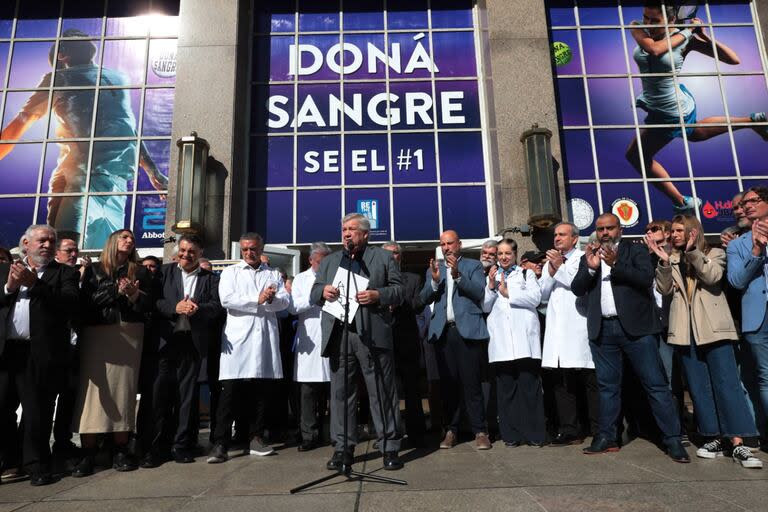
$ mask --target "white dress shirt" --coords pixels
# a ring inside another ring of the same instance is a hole
[[[455,315],[453,305],[452,303],[455,283],[461,279],[461,275],[455,282],[452,276],[451,269],[445,264],[446,276],[445,275],[446,286],[446,322],[455,322]],[[431,282],[433,291],[437,291],[439,283],[438,283],[433,280]],[[460,256],[457,260],[457,265],[461,258]]]
[[[29,340],[31,336],[30,327],[30,312],[29,308],[30,304],[29,292],[29,288],[25,286],[20,286],[16,300],[13,306],[13,310],[9,317],[8,324],[7,339]],[[47,266],[36,268],[38,280],[41,278]],[[4,292],[10,294],[6,283]],[[27,266],[26,257],[23,262]]]
[[[279,272],[264,265],[256,269],[250,266],[244,260],[224,269],[220,277],[219,293],[222,306],[228,311],[222,339],[220,365],[220,380],[264,378],[269,379],[278,379],[283,377],[278,326],[276,312],[287,309],[290,299]],[[275,286],[277,290],[272,303],[258,304],[261,292],[270,285]]]
[[[612,268],[601,259],[601,311],[603,317],[613,317],[618,315],[611,283],[610,278]]]
[[[329,359],[321,356],[322,342],[321,320],[322,314],[322,308],[310,302],[310,292],[316,278],[316,273],[311,268],[300,273],[294,278],[291,295],[290,313],[298,316],[297,330],[293,346],[295,357],[294,373],[293,377],[296,382],[330,382],[330,377]]]
[[[193,271],[188,273],[179,265],[183,281],[183,291],[185,297],[193,298],[195,293],[198,276],[200,272],[200,266],[196,267]]]

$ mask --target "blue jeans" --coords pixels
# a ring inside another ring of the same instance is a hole
[[[666,379],[659,355],[657,335],[648,335],[637,338],[628,336],[617,319],[603,319],[600,337],[595,341],[590,341],[590,346],[594,361],[600,396],[599,430],[601,435],[611,441],[615,440],[617,436],[616,424],[621,410],[621,389],[623,357],[627,357],[648,396],[653,415],[664,437],[665,444],[669,445],[680,440],[681,430],[676,406]]]
[[[756,410],[756,416],[763,419],[763,424],[758,426],[761,431],[765,431],[766,426],[764,422],[767,415],[768,417],[768,322],[764,319],[763,323],[757,331],[743,334],[748,344],[751,354],[751,361],[753,365],[756,378],[759,395],[759,405],[761,409],[761,415]],[[757,409],[758,404],[755,405]]]
[[[689,346],[676,346],[675,350],[679,353],[687,379],[700,435],[710,437],[751,437],[757,435],[754,420],[747,405],[740,381],[732,343],[728,340],[714,343],[697,346],[693,343]]]

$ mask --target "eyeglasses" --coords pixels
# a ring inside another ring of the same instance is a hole
[[[79,249],[77,248],[68,248],[66,249],[59,249],[60,252],[69,253],[79,253]]]
[[[759,197],[752,197],[754,198],[746,199],[742,199],[739,205],[743,208],[748,205],[755,205],[761,202],[763,202],[763,199]]]
[[[655,233],[661,230],[662,228],[659,226],[651,226],[647,228],[646,227],[646,232],[650,232]]]

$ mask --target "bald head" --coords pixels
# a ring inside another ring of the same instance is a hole
[[[457,256],[458,257],[461,251],[461,241],[457,233],[453,230],[445,230],[440,237],[440,246],[444,257],[451,255]]]

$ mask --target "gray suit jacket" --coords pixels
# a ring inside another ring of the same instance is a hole
[[[377,304],[360,307],[355,319],[357,331],[363,341],[370,346],[391,350],[393,346],[392,333],[392,321],[389,305],[400,305],[402,298],[402,282],[400,272],[390,252],[377,247],[367,245],[361,263],[361,274],[369,280],[368,289],[377,289],[381,297]],[[320,306],[324,305],[323,288],[332,283],[341,262],[344,251],[336,251],[323,259],[310,294],[310,302]],[[321,325],[322,333],[322,356],[329,356],[329,347],[341,342],[342,324],[330,314],[323,312]]]
[[[461,278],[458,283],[454,283],[452,301],[456,326],[462,338],[470,340],[487,341],[489,337],[485,320],[481,306],[486,284],[486,277],[481,264],[476,260],[463,257],[459,261],[459,271]],[[437,291],[433,290],[431,270],[427,270],[425,284],[420,293],[421,301],[425,304],[435,303],[427,337],[430,343],[436,343],[442,335],[447,321],[447,288],[445,276],[447,271],[445,264],[441,262],[440,267],[441,279],[437,287]]]

